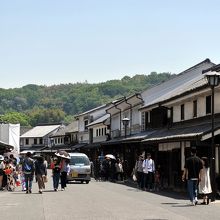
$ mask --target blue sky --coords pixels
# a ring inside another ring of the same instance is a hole
[[[1,0],[0,6],[0,88],[11,88],[20,87],[29,84],[47,85],[82,82],[86,80],[90,83],[102,82],[113,79],[121,79],[124,75],[133,76],[137,74],[147,74],[153,71],[178,73],[208,58],[216,64],[220,63],[220,28],[220,1],[190,0],[179,1],[173,0],[56,0],[13,0],[7,1]]]

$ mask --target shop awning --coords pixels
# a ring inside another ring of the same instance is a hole
[[[12,150],[15,148],[11,145],[9,145],[9,144],[2,141],[0,141],[0,150]]]
[[[200,140],[202,141],[207,139],[211,137],[211,123],[202,123],[195,125],[189,124],[186,126],[173,127],[169,129],[160,129],[155,132],[151,134],[143,140],[142,139],[142,143],[153,142],[175,141],[184,140]],[[215,124],[215,135],[220,134],[220,122],[219,122]]]
[[[84,147],[88,145],[87,143],[78,143],[78,144],[71,146],[72,151],[73,150],[77,150]]]
[[[123,143],[121,144],[128,143],[134,143],[139,142],[147,137],[151,134],[155,132],[155,130],[151,130],[149,131],[148,131],[140,133],[134,135],[128,136],[125,138],[126,137],[122,137],[115,139],[114,139],[107,141],[101,143],[101,145],[105,146],[106,145],[113,145]]]
[[[25,153],[30,152],[33,153],[31,154],[38,153],[42,152],[42,150],[48,147],[43,146],[45,147],[40,146],[42,147],[21,147],[20,152],[20,154],[27,154]]]

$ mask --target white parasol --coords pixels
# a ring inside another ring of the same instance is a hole
[[[69,154],[70,153],[65,152],[67,151],[61,150],[59,151],[58,151],[54,154],[57,156],[62,158],[69,159],[71,158]]]
[[[116,160],[116,157],[115,156],[111,154],[104,155],[106,156],[104,157],[108,158]]]

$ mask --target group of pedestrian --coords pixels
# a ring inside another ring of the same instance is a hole
[[[27,194],[32,193],[32,188],[34,177],[38,185],[39,193],[42,194],[45,188],[45,184],[48,180],[47,173],[47,166],[48,168],[47,162],[42,155],[36,155],[32,158],[31,152],[27,152],[24,158],[21,159],[20,163],[17,163],[17,160],[11,154],[9,159],[7,155],[0,163],[0,190],[6,189],[9,191],[14,191],[16,186],[21,186],[23,192],[24,190]],[[51,164],[53,185],[54,191],[58,191],[59,185],[61,182],[61,191],[65,191],[67,180],[67,176],[70,171],[69,159],[64,158],[56,157],[52,159]]]
[[[94,178],[98,181],[109,181],[113,182],[118,181],[124,181],[124,166],[123,161],[119,158],[113,158],[106,157],[102,158],[97,158],[97,160],[95,160],[93,164],[94,168]]]
[[[135,166],[133,170],[133,174],[134,178],[137,182],[138,187],[143,190],[148,191],[155,191],[153,190],[159,191],[159,190],[161,187],[161,174],[159,169],[156,169],[155,163],[153,159],[151,158],[151,154],[149,153],[148,152],[146,158],[142,155],[139,156],[135,164]]]
[[[32,193],[32,183],[35,175],[38,186],[40,195],[45,187],[45,182],[47,182],[47,164],[42,156],[38,156],[33,159],[31,153],[27,151],[25,158],[20,162],[20,167],[13,155],[8,158],[6,155],[0,165],[0,191],[5,188],[9,191],[14,191],[16,184],[18,182],[18,173],[24,180],[24,184],[22,188],[27,193]],[[202,195],[203,200],[200,204],[209,204],[210,200],[209,196],[212,191],[210,177],[210,170],[207,157],[199,158],[196,154],[196,148],[191,147],[191,156],[186,159],[182,180],[187,182],[187,188],[192,206],[198,204],[198,194]],[[155,163],[149,152],[145,158],[141,154],[136,161],[133,173],[134,174],[139,188],[143,190],[147,190],[151,191],[160,189],[161,185],[161,181],[160,179],[161,175],[160,170],[155,168]],[[121,180],[122,182],[124,178],[123,162],[119,159],[113,159],[105,157],[103,161],[97,160],[94,164],[94,174],[97,181],[100,178],[105,181],[109,180],[113,182]],[[67,181],[67,176],[70,171],[69,159],[56,157],[51,161],[51,165],[54,191],[57,191],[59,187],[59,183],[61,182],[61,191],[65,190]]]
[[[67,182],[67,175],[69,174],[70,170],[69,159],[61,158],[53,158],[53,160],[51,164],[52,173],[53,183],[54,191],[57,191],[59,186],[59,182],[61,182],[61,191],[64,191],[67,186],[66,184]]]
[[[9,191],[14,191],[15,188],[17,183],[18,183],[18,171],[17,160],[12,153],[8,158],[8,156],[4,156],[4,158],[0,163],[0,190],[4,190],[5,189]]]
[[[208,158],[206,157],[199,158],[196,154],[196,148],[191,148],[191,155],[190,157],[186,159],[186,161],[182,178],[183,181],[187,180],[187,187],[191,204],[192,205],[194,206],[198,204],[198,194],[202,194],[203,201],[200,203],[203,205],[208,205],[210,201],[210,200],[209,196],[212,191],[210,177],[210,170],[208,160]]]
[[[34,177],[34,175],[35,175],[37,183],[38,183],[39,193],[42,194],[42,190],[45,189],[45,184],[47,177],[47,169],[45,161],[44,163],[44,158],[41,156],[35,157],[36,160],[32,159],[31,157],[31,153],[29,152],[27,152],[25,157],[23,161],[22,162],[22,175],[24,176],[25,184],[25,190],[27,194],[30,193],[32,193],[32,185]]]

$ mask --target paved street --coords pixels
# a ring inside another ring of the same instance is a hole
[[[37,186],[34,182],[33,194],[26,194],[19,188],[14,192],[0,192],[0,219],[15,220],[53,220],[59,219],[98,220],[142,220],[159,219],[163,220],[168,219],[174,219],[178,220],[185,219],[213,219],[219,219],[220,213],[220,204],[218,201],[207,206],[197,205],[196,207],[190,206],[188,201],[182,196],[167,194],[168,196],[147,192],[143,192],[132,187],[121,184],[116,184],[108,182],[97,182],[93,180],[88,184],[82,184],[74,183],[68,184],[66,191],[62,191],[54,192],[52,189],[52,181],[48,182],[46,189],[42,195],[38,193]]]

